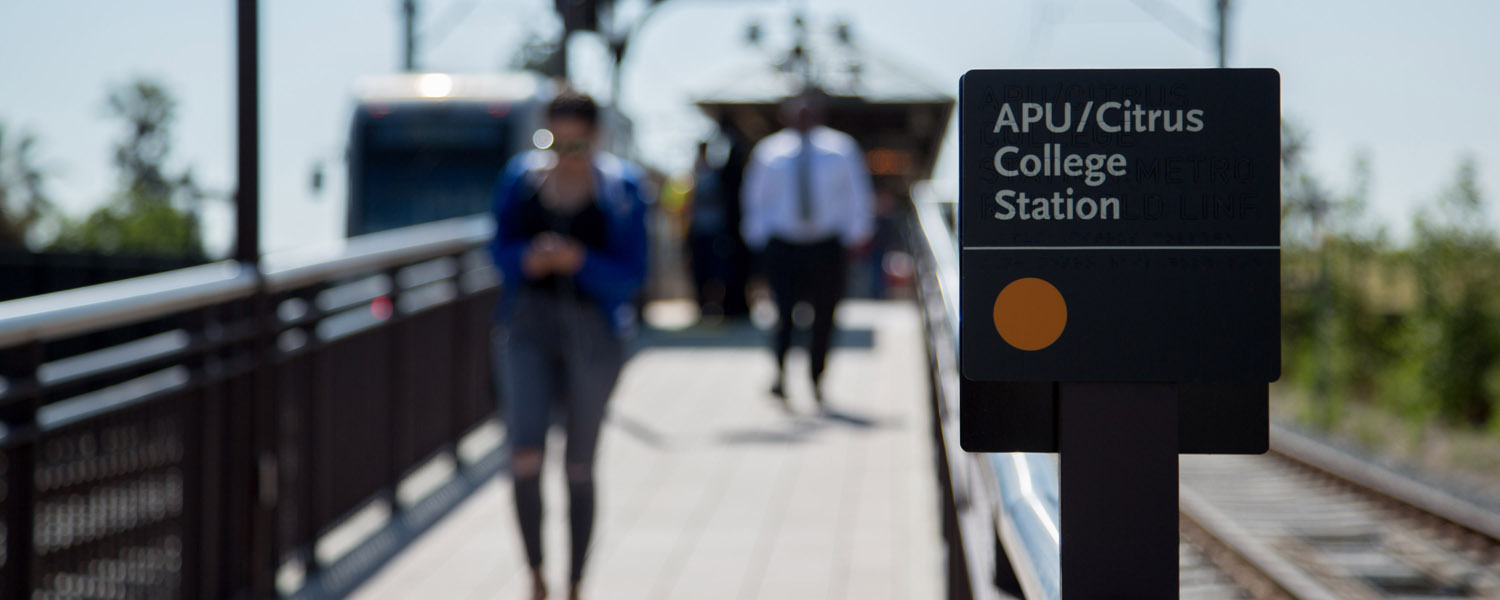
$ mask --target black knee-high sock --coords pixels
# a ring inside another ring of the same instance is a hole
[[[595,503],[595,487],[593,481],[569,481],[571,542],[571,581],[581,580],[593,526]]]
[[[534,569],[542,564],[541,522],[543,509],[540,488],[540,474],[529,476],[516,476],[513,483],[516,511],[529,563]]]

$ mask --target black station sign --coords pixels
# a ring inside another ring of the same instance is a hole
[[[1208,69],[1200,70],[974,70],[960,78],[960,151],[961,361],[964,378],[974,381],[1054,381],[1269,382],[1279,378],[1280,140],[1279,73],[1270,69]]]

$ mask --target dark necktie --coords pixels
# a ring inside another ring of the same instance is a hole
[[[813,150],[811,146],[810,132],[802,130],[800,138],[800,148],[797,163],[797,173],[799,212],[802,221],[811,221],[813,217],[812,178],[812,172]]]

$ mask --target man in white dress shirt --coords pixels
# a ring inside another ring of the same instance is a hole
[[[785,403],[785,358],[791,342],[793,309],[799,301],[808,301],[813,309],[812,336],[809,352],[810,370],[816,401],[824,402],[820,384],[833,328],[835,307],[842,296],[847,275],[847,255],[866,245],[873,232],[872,186],[862,152],[850,135],[821,125],[826,96],[812,88],[784,103],[781,115],[787,127],[758,142],[747,165],[742,194],[742,234],[749,249],[762,255],[762,263],[778,308],[778,323],[773,347],[779,371],[770,392]]]

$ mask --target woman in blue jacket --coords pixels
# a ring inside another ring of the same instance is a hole
[[[546,598],[546,586],[542,575],[540,471],[552,404],[566,406],[566,466],[571,534],[570,598],[577,598],[594,517],[593,461],[605,407],[623,362],[622,335],[633,325],[634,311],[629,303],[645,278],[647,245],[644,208],[637,167],[596,149],[598,110],[591,98],[577,93],[562,93],[548,105],[546,121],[553,140],[549,148],[522,154],[508,165],[493,196],[497,233],[491,251],[504,279],[496,330],[496,353],[512,454],[515,506],[533,579],[533,598]]]

